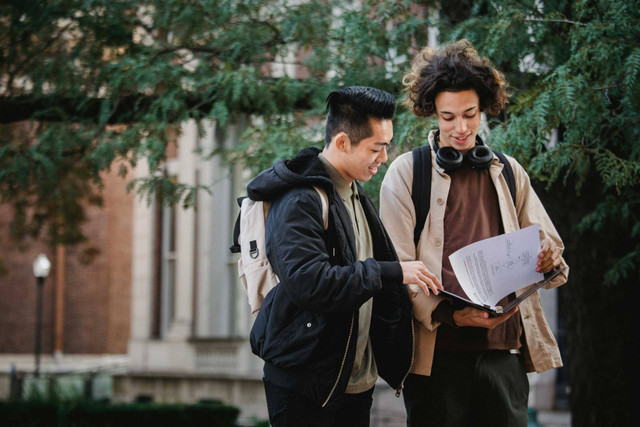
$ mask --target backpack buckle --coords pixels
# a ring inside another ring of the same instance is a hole
[[[256,241],[254,240],[253,240],[249,242],[250,246],[249,254],[250,258],[255,259],[257,258],[259,254],[259,250],[258,250]]]

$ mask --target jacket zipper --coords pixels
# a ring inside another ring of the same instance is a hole
[[[345,350],[336,382],[334,384],[326,400],[322,405],[322,407],[325,407],[329,401],[336,389],[340,380],[346,360],[348,352],[350,341],[352,336],[354,323],[355,319],[355,312],[353,312],[351,322],[350,329]]]
[[[414,320],[412,316],[411,320],[412,340],[412,345],[411,362],[408,370],[404,376],[399,386],[396,390],[395,397],[399,398],[402,390],[403,390],[405,381],[410,372],[414,362],[415,348],[415,337]]]

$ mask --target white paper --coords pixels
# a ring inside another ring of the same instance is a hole
[[[526,286],[543,280],[544,275],[535,271],[537,261],[541,246],[538,225],[533,225],[523,229],[494,237],[477,242],[460,249],[449,256],[455,274],[463,290],[473,302],[484,305],[494,306],[504,297]]]

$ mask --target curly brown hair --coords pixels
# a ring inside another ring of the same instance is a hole
[[[508,100],[509,95],[504,74],[497,70],[488,58],[479,56],[478,52],[468,40],[462,39],[439,50],[435,50],[428,47],[422,50],[414,61],[411,71],[404,76],[403,82],[408,93],[405,103],[417,117],[428,117],[436,112],[435,105],[436,96],[442,91],[457,92],[472,89],[478,94],[480,102],[480,110],[492,114],[498,114],[504,107]]]

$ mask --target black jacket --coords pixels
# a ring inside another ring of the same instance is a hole
[[[262,172],[248,185],[248,196],[254,200],[272,201],[266,225],[267,254],[280,282],[266,297],[255,321],[250,336],[252,351],[265,361],[264,375],[268,382],[297,391],[324,406],[331,398],[344,392],[353,367],[358,329],[358,310],[363,303],[374,296],[370,335],[379,375],[395,389],[400,389],[412,363],[414,340],[411,302],[406,287],[402,283],[402,271],[390,239],[370,199],[358,188],[373,240],[375,258],[357,262],[355,250],[355,237],[348,213],[318,156],[319,149],[309,148],[303,150],[291,160],[278,162],[271,168]],[[312,185],[324,188],[329,200],[329,229],[324,230],[320,197]]]

